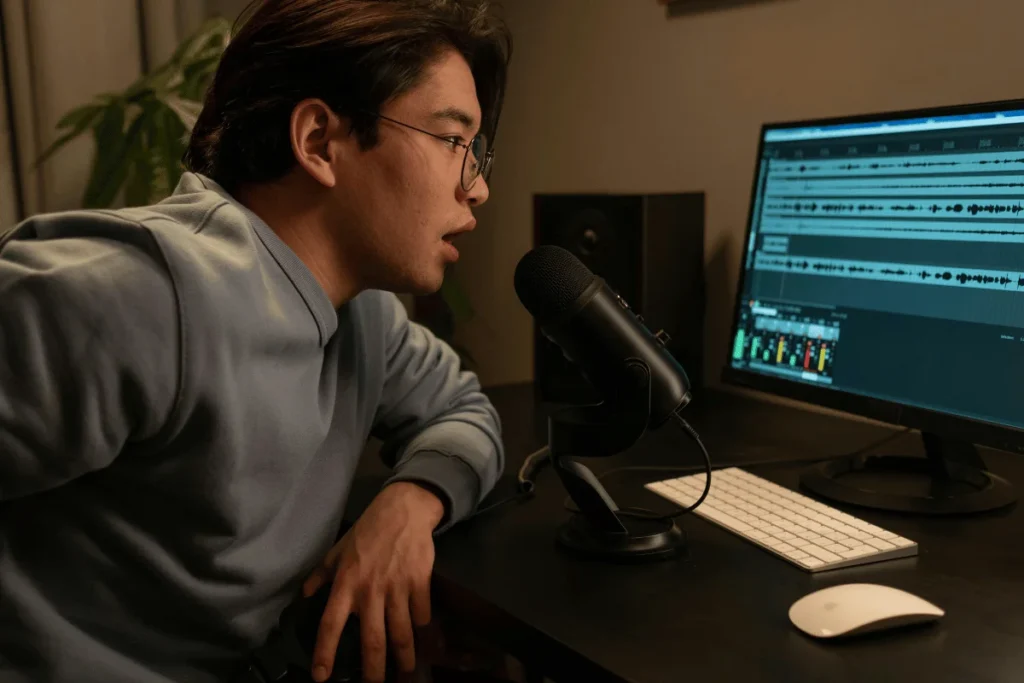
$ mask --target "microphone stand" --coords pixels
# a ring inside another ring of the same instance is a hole
[[[636,443],[646,432],[651,416],[651,376],[649,367],[637,358],[627,361],[627,376],[633,380],[620,388],[614,399],[591,405],[568,406],[557,410],[549,418],[549,443],[551,464],[579,511],[560,527],[558,538],[561,545],[574,552],[601,559],[627,561],[665,559],[678,555],[684,544],[683,535],[672,519],[647,518],[623,513],[590,469],[575,461],[574,457],[609,457],[624,451]]]

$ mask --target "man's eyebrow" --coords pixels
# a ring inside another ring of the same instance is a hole
[[[433,113],[430,118],[433,120],[450,120],[461,124],[466,128],[471,130],[475,128],[475,119],[468,113],[456,107],[449,107]]]

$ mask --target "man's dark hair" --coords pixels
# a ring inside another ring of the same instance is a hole
[[[373,115],[387,102],[418,85],[426,69],[445,49],[453,49],[465,58],[473,74],[483,116],[481,129],[493,140],[503,100],[512,40],[506,25],[493,14],[489,0],[257,0],[240,17],[241,25],[225,50],[193,131],[183,160],[187,169],[210,177],[230,191],[243,184],[278,179],[296,164],[289,137],[289,120],[293,108],[305,98],[320,98],[338,114],[349,119],[361,145],[368,149],[377,143],[377,120]]]

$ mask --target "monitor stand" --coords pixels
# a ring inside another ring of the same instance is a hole
[[[875,509],[933,515],[949,515],[973,513],[997,509],[1015,502],[1016,494],[1011,484],[1004,479],[987,471],[984,462],[973,444],[939,437],[933,433],[922,432],[926,457],[884,455],[880,456],[859,455],[829,461],[808,469],[801,475],[801,484],[811,491],[831,500]]]

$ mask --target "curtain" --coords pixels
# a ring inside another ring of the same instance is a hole
[[[0,233],[34,213],[78,208],[89,173],[94,143],[85,134],[37,167],[36,158],[56,137],[56,125],[64,113],[103,92],[120,90],[171,55],[177,44],[209,15],[211,0],[0,0],[0,114]],[[218,0],[216,11],[234,7],[230,0]],[[241,9],[243,2],[234,2]]]

